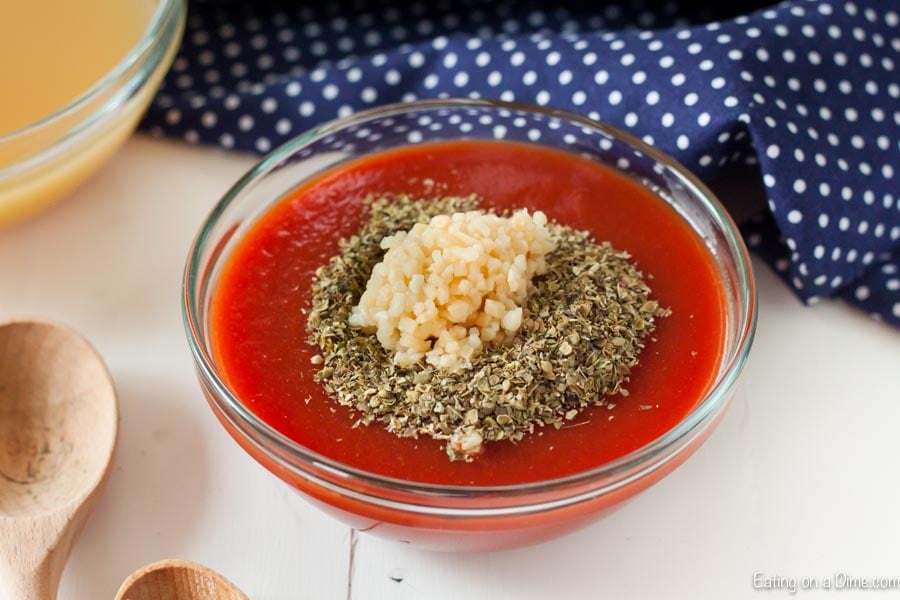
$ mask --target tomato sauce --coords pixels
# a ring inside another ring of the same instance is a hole
[[[724,290],[714,258],[691,226],[660,198],[622,173],[575,155],[524,144],[482,141],[456,141],[408,147],[375,154],[334,168],[295,189],[268,209],[249,229],[226,259],[211,302],[211,335],[214,359],[227,385],[256,416],[291,439],[340,463],[386,476],[427,483],[461,485],[505,485],[551,479],[593,468],[641,448],[677,425],[703,397],[717,375],[724,341]],[[631,395],[610,400],[616,407],[591,407],[562,429],[542,428],[518,443],[490,442],[484,454],[471,463],[448,461],[442,440],[398,438],[377,424],[354,429],[350,409],[337,405],[313,379],[316,368],[309,361],[318,351],[307,344],[305,308],[310,307],[312,279],[317,268],[338,252],[338,241],[355,233],[363,217],[361,198],[384,192],[404,192],[419,197],[478,194],[486,207],[539,209],[557,221],[578,228],[631,253],[660,304],[672,308],[672,315],[660,320],[626,386]]]

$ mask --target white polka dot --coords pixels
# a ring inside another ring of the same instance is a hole
[[[676,146],[681,150],[686,150],[689,146],[689,139],[686,135],[682,134],[683,135],[679,135],[676,141]]]
[[[201,123],[204,127],[209,128],[213,128],[217,123],[218,119],[217,115],[213,112],[207,111],[202,114],[201,119]]]
[[[295,97],[299,95],[301,91],[301,85],[297,82],[290,82],[285,88],[285,94],[290,97]]]
[[[362,100],[367,103],[374,103],[377,99],[377,91],[372,87],[367,87],[362,90],[360,95]]]
[[[794,181],[793,187],[794,191],[799,194],[805,192],[807,187],[806,182],[802,179],[798,179]]]
[[[798,210],[794,209],[789,212],[787,216],[788,221],[793,224],[797,224],[801,222],[802,218],[802,213]]]
[[[595,75],[594,80],[599,86],[604,84],[608,81],[609,77],[608,72],[604,70],[599,70]]]
[[[633,127],[637,124],[638,120],[637,114],[633,112],[629,112],[625,117],[624,121],[625,125],[629,127]]]
[[[268,97],[261,102],[260,108],[263,112],[269,114],[273,113],[277,110],[278,106],[277,102],[274,98]]]
[[[409,55],[408,60],[409,65],[414,68],[421,68],[425,63],[425,57],[423,53],[418,51],[414,51]]]
[[[608,103],[614,106],[619,104],[622,100],[622,93],[618,90],[613,90],[608,97]]]
[[[668,112],[662,115],[661,120],[661,124],[665,127],[671,127],[675,120],[673,114]]]
[[[353,67],[347,71],[346,76],[347,80],[354,83],[360,81],[363,74],[361,69],[357,67]],[[310,74],[310,78],[314,81],[320,81],[324,79],[325,75],[325,71],[322,69],[315,69]]]
[[[277,120],[275,127],[276,132],[281,135],[287,135],[291,131],[292,127],[290,120],[284,118]]]
[[[307,117],[311,116],[315,111],[315,105],[310,101],[305,101],[300,104],[299,111],[302,116]]]
[[[708,112],[704,112],[697,116],[699,117],[697,119],[698,124],[702,127],[706,127],[710,122],[711,118]]]
[[[337,98],[339,91],[338,87],[333,84],[329,84],[324,87],[322,91],[322,95],[325,99],[330,100]]]
[[[666,69],[671,67],[675,62],[673,57],[669,56],[663,56],[659,61],[660,67]]]
[[[535,100],[538,105],[545,106],[550,103],[550,93],[546,90],[541,90],[535,95]]]
[[[671,77],[671,81],[672,85],[676,86],[680,86],[684,84],[686,80],[686,76],[681,73],[677,73]]]
[[[819,226],[823,229],[827,227],[829,222],[829,218],[827,214],[825,213],[821,213],[818,220]]]

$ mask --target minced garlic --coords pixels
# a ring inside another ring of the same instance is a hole
[[[557,247],[548,233],[546,216],[540,211],[531,214],[525,209],[506,217],[480,211],[470,211],[432,217],[429,222],[416,224],[409,231],[396,233],[382,240],[381,247],[387,251],[382,261],[375,266],[357,306],[352,309],[350,325],[374,332],[382,347],[393,352],[394,363],[402,367],[414,365],[424,358],[426,363],[449,372],[471,367],[471,361],[487,344],[501,344],[513,338],[522,324],[524,303],[530,290],[532,277],[546,271],[545,256]]]

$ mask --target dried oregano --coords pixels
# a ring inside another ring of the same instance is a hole
[[[446,441],[450,460],[471,460],[484,441],[519,440],[538,426],[550,425],[558,428],[592,404],[607,404],[606,397],[616,394],[628,395],[623,387],[648,334],[653,331],[655,318],[669,314],[650,298],[650,290],[625,253],[616,250],[607,243],[596,244],[588,233],[553,223],[547,225],[558,248],[547,256],[547,272],[533,279],[533,290],[525,306],[527,315],[514,341],[501,347],[488,347],[472,360],[472,368],[458,373],[447,373],[426,365],[399,368],[374,336],[351,327],[348,322],[352,307],[357,304],[373,268],[385,254],[379,243],[385,237],[438,215],[479,209],[476,197],[414,200],[403,194],[366,200],[369,217],[357,234],[340,242],[340,254],[317,270],[308,318],[308,342],[320,349],[313,361],[319,368],[316,378],[332,398],[353,410],[357,426],[378,422],[400,437],[416,437],[422,433]]]

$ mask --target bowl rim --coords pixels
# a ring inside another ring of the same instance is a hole
[[[159,0],[157,5],[147,25],[138,41],[122,59],[86,90],[58,109],[24,126],[0,135],[0,144],[29,135],[36,131],[62,120],[89,104],[122,79],[145,55],[160,39],[166,32],[171,19],[185,12],[187,0]],[[91,119],[94,113],[86,118]]]
[[[206,217],[190,249],[183,276],[182,295],[182,315],[189,346],[202,382],[212,388],[218,412],[240,431],[243,439],[258,448],[271,460],[308,480],[385,506],[411,508],[410,500],[386,500],[378,490],[428,497],[432,501],[442,498],[507,498],[543,493],[599,481],[601,488],[574,495],[581,499],[614,490],[659,468],[680,452],[686,444],[685,438],[726,404],[731,390],[747,360],[755,333],[757,320],[757,291],[748,250],[732,218],[708,187],[675,159],[619,128],[569,111],[530,104],[489,99],[449,98],[419,100],[384,105],[326,122],[295,137],[273,150],[247,171],[223,196]],[[641,151],[664,166],[702,202],[706,213],[723,233],[729,253],[734,257],[738,293],[744,309],[740,315],[732,353],[725,347],[720,370],[703,399],[675,426],[647,444],[617,459],[587,470],[555,478],[519,484],[480,486],[436,484],[385,476],[348,465],[305,447],[279,432],[257,416],[238,399],[219,376],[212,359],[201,345],[203,327],[195,300],[201,275],[199,267],[214,227],[233,201],[248,187],[309,144],[328,135],[375,118],[442,108],[481,108],[525,112],[569,121],[626,143],[631,149]],[[337,483],[325,481],[310,468],[336,476]],[[242,426],[247,426],[259,439],[248,437]],[[423,507],[426,512],[447,510],[435,507]],[[354,487],[353,481],[366,485],[364,490]],[[277,450],[260,444],[260,438]]]

